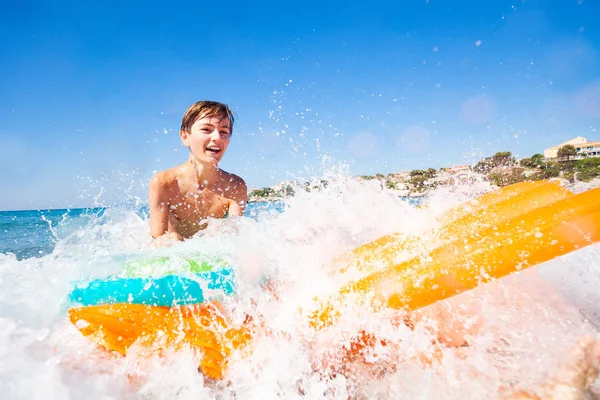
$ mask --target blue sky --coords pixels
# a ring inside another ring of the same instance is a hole
[[[599,141],[600,105],[600,2],[595,0],[468,1],[432,0],[377,2],[212,2],[23,1],[6,3],[0,17],[0,190],[0,210],[110,205],[137,196],[145,200],[147,180],[153,172],[179,164],[188,158],[177,132],[183,112],[192,103],[203,98],[227,102],[238,115],[231,145],[220,167],[243,177],[250,187],[269,186],[285,179],[318,177],[342,164],[354,175],[471,163],[502,149],[526,157],[578,135]]]

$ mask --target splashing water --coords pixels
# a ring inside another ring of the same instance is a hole
[[[312,307],[314,297],[333,293],[342,282],[333,272],[333,260],[345,252],[388,233],[416,234],[434,226],[435,216],[452,206],[480,194],[487,188],[471,187],[461,192],[440,191],[422,200],[429,205],[426,212],[390,191],[339,176],[321,191],[299,192],[280,207],[252,208],[244,219],[212,220],[206,231],[187,241],[167,248],[151,249],[146,215],[138,210],[110,208],[83,220],[81,215],[68,215],[53,227],[54,231],[69,224],[74,228],[62,236],[57,233],[54,248],[36,258],[0,253],[0,391],[2,399],[76,399],[319,398],[494,399],[511,390],[533,390],[554,374],[572,345],[583,335],[596,335],[600,326],[598,284],[600,280],[600,247],[595,245],[440,303],[435,309],[425,310],[411,329],[386,313],[374,314],[359,310],[345,315],[335,327],[316,335],[299,312]],[[139,256],[184,256],[199,250],[218,254],[237,268],[240,294],[224,305],[235,322],[247,314],[259,317],[269,334],[256,336],[249,352],[233,354],[226,379],[214,383],[197,372],[198,358],[190,352],[166,353],[162,358],[138,358],[134,347],[124,359],[100,351],[66,320],[66,298],[76,281],[105,277],[122,272],[124,261]],[[361,331],[381,339],[362,357],[350,358],[344,350]],[[436,346],[441,337],[458,342],[456,327],[466,328],[477,322],[480,329],[466,332],[468,347]],[[263,288],[265,277],[275,284],[271,291]],[[433,315],[449,323],[439,327]]]

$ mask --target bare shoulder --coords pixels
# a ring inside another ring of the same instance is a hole
[[[224,193],[229,197],[238,200],[244,200],[247,195],[247,186],[244,180],[240,177],[234,174],[226,172],[221,170],[222,176],[221,174],[220,185]]]
[[[150,180],[149,185],[149,189],[150,193],[156,196],[161,198],[168,197],[170,192],[178,185],[178,178],[180,174],[180,167],[176,167],[155,173]]]

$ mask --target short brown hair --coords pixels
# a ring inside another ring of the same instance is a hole
[[[209,117],[209,118],[221,115],[229,119],[231,132],[233,132],[233,127],[235,118],[231,109],[225,104],[214,101],[198,101],[190,106],[185,112],[182,119],[181,127],[180,129],[184,131],[189,131],[194,123],[200,118]]]

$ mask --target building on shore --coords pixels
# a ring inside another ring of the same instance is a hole
[[[588,142],[586,138],[579,136],[558,145],[544,150],[544,158],[557,158],[557,153],[560,148],[565,145],[573,145],[577,152],[574,158],[579,159],[589,157],[600,157],[600,141],[596,141]]]

